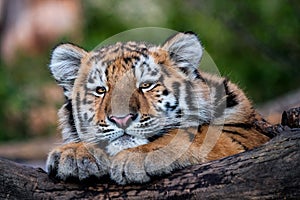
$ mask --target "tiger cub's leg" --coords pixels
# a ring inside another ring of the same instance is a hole
[[[194,164],[202,163],[212,160],[218,159],[245,151],[246,150],[251,149],[268,141],[267,137],[252,129],[246,130],[233,130],[236,131],[240,131],[242,135],[237,135],[232,132],[231,133],[225,131],[222,126],[208,126],[201,126],[203,127],[173,130],[162,137],[148,144],[125,150],[113,157],[111,161],[112,163],[109,171],[111,178],[120,184],[124,184],[132,182],[145,182],[149,181],[151,176],[166,174],[170,173],[174,170]]]
[[[178,129],[170,131],[162,137],[159,138],[148,144],[143,145],[133,148],[122,151],[115,156],[111,160],[110,177],[118,183],[121,184],[125,184],[133,182],[141,183],[149,181],[151,176],[171,173],[175,169],[181,168],[187,166],[191,164],[190,160],[194,157],[188,153],[192,144],[197,133],[197,128],[190,128],[185,130]]]
[[[47,160],[46,167],[48,174],[62,180],[67,180],[71,178],[82,180],[92,177],[99,178],[108,173],[108,169],[110,164],[107,156],[102,150],[91,145],[81,142],[79,143],[71,143],[62,145],[55,148],[50,152]]]

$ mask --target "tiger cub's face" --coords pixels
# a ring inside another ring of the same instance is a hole
[[[196,126],[210,120],[209,91],[197,68],[202,55],[202,48],[198,39],[193,33],[180,33],[167,40],[163,46],[157,46],[133,42],[119,43],[89,52],[70,44],[62,44],[54,49],[50,65],[50,69],[58,84],[63,87],[67,102],[60,110],[60,118],[65,141],[81,141],[104,144],[106,150],[111,156],[124,149],[131,148],[151,142],[156,138],[165,134],[171,129]]]

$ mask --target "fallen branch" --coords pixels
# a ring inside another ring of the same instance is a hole
[[[67,183],[59,182],[48,177],[43,170],[21,165],[4,159],[0,159],[0,199],[75,199],[79,198],[92,199],[121,198],[132,199],[151,198],[155,199],[180,198],[206,198],[210,199],[229,198],[277,198],[281,199],[290,198],[300,198],[300,130],[283,132],[266,144],[256,149],[219,160],[199,165],[192,166],[175,172],[169,176],[163,177],[158,177],[148,184],[138,185],[119,186],[107,178],[96,183],[87,182],[83,183]]]

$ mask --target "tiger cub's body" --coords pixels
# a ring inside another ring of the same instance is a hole
[[[254,125],[257,121],[262,120],[253,108],[250,101],[238,87],[224,78],[200,72],[198,66],[203,52],[202,47],[197,37],[191,33],[178,33],[160,46],[134,42],[118,43],[89,52],[70,44],[62,44],[54,49],[50,65],[50,69],[58,84],[63,87],[66,100],[59,113],[64,144],[50,152],[47,162],[48,173],[64,180],[75,177],[81,180],[94,176],[99,178],[107,174],[120,185],[132,182],[148,182],[151,176],[169,173],[174,169],[232,155],[258,146],[269,140],[267,136],[257,130]]]

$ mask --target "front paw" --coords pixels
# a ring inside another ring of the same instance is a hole
[[[146,172],[151,176],[158,175],[168,174],[172,172],[172,170],[177,168],[181,168],[184,164],[180,159],[181,155],[180,151],[173,151],[169,149],[165,150],[167,149],[162,149],[164,148],[154,151],[148,153],[145,159],[145,164],[144,164]]]
[[[116,155],[112,160],[112,163],[110,169],[110,177],[119,184],[123,185],[125,184],[134,182],[135,183],[141,183],[148,182],[150,179],[145,170],[144,163],[146,155],[145,153],[135,152],[124,150]]]
[[[48,174],[62,180],[66,180],[72,178],[83,180],[91,177],[95,177],[99,178],[108,173],[108,169],[110,164],[106,154],[100,149],[83,143],[71,143],[60,146],[56,148],[50,152],[47,160],[46,167]]]

